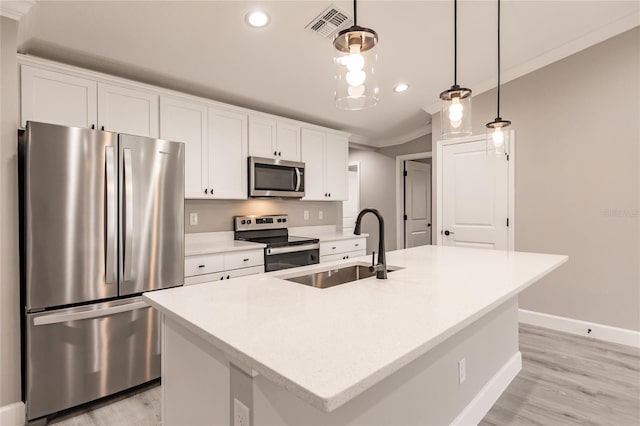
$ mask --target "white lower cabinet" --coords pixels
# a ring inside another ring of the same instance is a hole
[[[249,275],[264,273],[264,249],[254,249],[252,250],[247,250],[213,254],[190,256],[185,257],[185,285],[197,284],[207,282],[224,280]]]
[[[321,242],[320,245],[320,263],[341,260],[345,260],[366,255],[366,238],[360,237],[358,238],[337,241]]]

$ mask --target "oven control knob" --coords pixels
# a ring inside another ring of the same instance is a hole
[[[286,222],[287,220],[288,219],[284,218],[283,217],[282,222]]]
[[[247,224],[251,224],[252,221],[249,219],[248,221],[247,219]]]
[[[278,218],[277,221],[279,223],[283,222],[282,221],[282,219]]]
[[[241,224],[243,225],[246,224],[246,220],[242,219],[244,220],[241,220]]]

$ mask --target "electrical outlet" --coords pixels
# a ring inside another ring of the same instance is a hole
[[[198,213],[190,213],[190,217],[189,215],[190,221],[190,225],[198,225]]]
[[[466,358],[462,358],[458,363],[459,383],[460,384],[464,383],[466,379]]]
[[[249,408],[236,398],[234,398],[233,426],[250,426],[250,413]]]
[[[304,212],[304,219],[305,221],[309,220],[309,212],[310,211],[306,210]]]
[[[318,215],[318,219],[321,220],[323,220],[323,212],[324,211],[320,210]]]

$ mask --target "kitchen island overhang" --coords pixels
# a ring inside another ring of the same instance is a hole
[[[396,422],[453,423],[476,418],[487,404],[492,404],[520,369],[517,330],[517,294],[568,259],[564,256],[427,246],[389,253],[388,265],[404,268],[389,274],[389,280],[366,279],[322,290],[279,279],[283,272],[246,277],[223,283],[213,283],[147,294],[147,300],[164,315],[163,364],[163,409],[165,424],[192,423],[208,418],[209,423],[229,423],[234,398],[249,407],[253,424],[388,424],[391,418]],[[466,360],[466,380],[460,384],[459,360]],[[307,271],[320,270],[327,265],[304,267]]]

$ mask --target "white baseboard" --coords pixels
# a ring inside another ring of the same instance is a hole
[[[519,309],[519,322],[534,325],[572,334],[583,336],[614,343],[640,348],[640,331],[626,329],[609,326],[602,324],[567,318],[529,310]]]
[[[25,423],[25,406],[23,402],[14,403],[0,407],[0,425],[5,426],[23,426]]]
[[[521,353],[518,351],[485,385],[476,396],[463,410],[454,420],[451,425],[467,426],[470,425],[478,425],[489,411],[511,382],[515,378],[522,368],[522,362]]]

